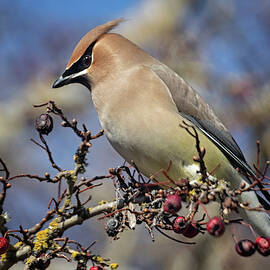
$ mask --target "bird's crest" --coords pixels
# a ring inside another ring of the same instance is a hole
[[[89,46],[98,39],[104,34],[105,34],[111,30],[115,27],[121,22],[124,20],[122,19],[117,19],[112,21],[111,21],[104,24],[96,27],[91,30],[86,34],[85,34],[76,46],[69,60],[67,67],[67,69],[80,58]]]

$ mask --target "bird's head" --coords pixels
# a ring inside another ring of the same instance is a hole
[[[54,83],[52,87],[54,88],[58,88],[71,83],[80,83],[87,87],[90,91],[93,81],[99,79],[94,77],[98,73],[100,77],[104,71],[103,66],[105,62],[110,62],[110,59],[102,59],[102,51],[95,48],[104,46],[100,40],[101,40],[103,36],[120,23],[123,19],[117,19],[96,27],[87,33],[79,42],[76,46],[70,58],[66,68],[64,72]],[[99,72],[95,71],[99,68]]]

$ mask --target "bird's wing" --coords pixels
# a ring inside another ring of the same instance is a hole
[[[252,176],[256,177],[255,173],[247,163],[241,150],[230,133],[214,113],[210,107],[191,86],[188,85],[181,77],[166,66],[160,63],[158,64],[151,65],[151,69],[166,85],[181,115],[192,123],[220,149],[232,165],[233,167],[238,168]],[[261,183],[257,183],[267,201],[264,198],[257,194],[258,200],[265,209],[270,210],[270,195],[266,190],[262,190],[263,186]],[[246,179],[250,182],[249,178]]]
[[[159,77],[166,85],[177,107],[180,114],[185,118],[191,122],[215,144],[216,144],[234,167],[249,173],[249,174],[254,175],[253,171],[247,163],[241,150],[227,129],[217,117],[209,106],[192,87],[187,84],[182,78],[166,66],[160,63],[161,64],[155,64],[151,66],[152,71],[156,73]]]

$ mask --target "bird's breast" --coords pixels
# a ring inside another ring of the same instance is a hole
[[[197,155],[195,144],[195,139],[184,129],[180,127],[184,120],[187,122],[179,113],[166,86],[160,80],[156,75],[147,68],[142,66],[128,69],[113,80],[109,80],[93,88],[92,93],[93,101],[98,113],[99,119],[107,137],[111,144],[122,157],[129,162],[133,160],[141,172],[147,176],[151,176],[161,169],[167,169],[170,163],[171,165],[169,175],[175,179],[193,177],[194,165],[193,156]],[[206,161],[210,163],[209,170],[214,169],[219,163],[223,163],[224,159],[224,155],[219,151],[215,145],[211,144],[207,148]],[[199,134],[202,146],[209,145],[208,140],[203,134]]]
[[[192,161],[192,157],[187,161],[187,153],[193,138],[189,137],[185,139],[185,143],[181,139],[181,134],[182,130],[179,126],[181,119],[179,115],[155,105],[147,109],[142,106],[131,109],[133,104],[129,104],[126,110],[121,114],[111,111],[110,116],[100,117],[100,121],[107,137],[111,144],[122,157],[129,162],[133,161],[142,173],[148,176],[152,175],[161,169],[167,169],[170,163],[172,163],[171,174],[178,179],[180,175],[186,176],[187,174],[183,172],[185,166],[188,167]]]

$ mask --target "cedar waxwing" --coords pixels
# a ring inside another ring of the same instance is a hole
[[[193,157],[197,155],[194,138],[183,128],[178,126],[184,122],[194,125],[199,135],[200,144],[207,150],[204,159],[208,172],[221,165],[214,173],[215,178],[228,180],[233,188],[238,188],[242,182],[249,183],[237,172],[236,168],[251,175],[255,175],[247,163],[239,147],[229,132],[206,102],[178,75],[168,67],[151,56],[146,52],[124,37],[118,34],[108,32],[122,20],[114,20],[91,30],[79,41],[72,54],[65,71],[53,85],[53,89],[72,83],[81,83],[89,89],[102,127],[110,143],[123,158],[129,162],[133,161],[142,173],[149,177],[161,169],[166,169],[171,162],[169,174],[172,179],[186,178],[193,179],[198,179],[199,164],[193,161]],[[241,210],[242,217],[246,220],[260,233],[266,237],[270,237],[270,219],[267,213],[263,211],[247,211]],[[241,200],[250,202],[250,207],[256,207],[263,203],[266,209],[270,205],[255,192],[251,191],[242,193]],[[164,176],[160,175],[156,177],[156,181],[165,181]],[[263,193],[270,202],[269,194]]]

